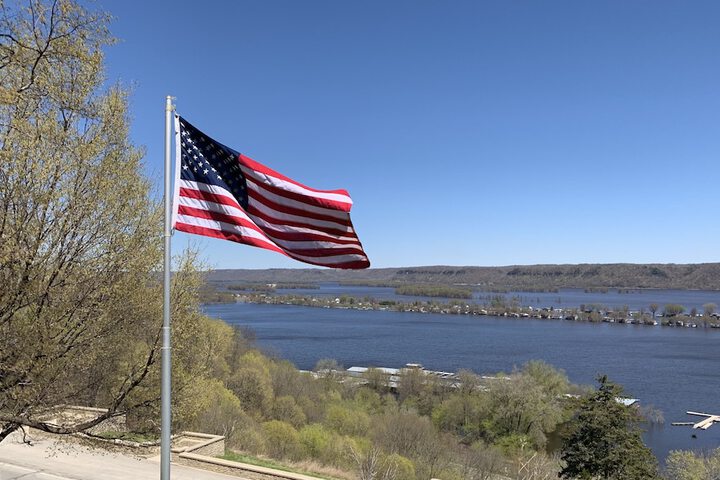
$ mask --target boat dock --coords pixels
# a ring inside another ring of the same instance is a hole
[[[692,426],[693,429],[699,429],[706,430],[710,428],[714,423],[720,423],[720,415],[716,415],[699,412],[687,411],[686,414],[689,415],[704,417],[703,419],[697,422],[672,422],[671,425],[676,426]]]

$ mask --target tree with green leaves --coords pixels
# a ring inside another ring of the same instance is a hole
[[[666,304],[664,308],[664,316],[669,317],[676,316],[681,314],[685,311],[685,307],[681,305],[677,304]]]
[[[715,480],[720,478],[720,447],[708,452],[700,453],[689,451],[671,451],[666,460],[666,477],[670,480]]]
[[[643,443],[640,430],[641,417],[636,408],[625,405],[617,400],[624,394],[622,387],[609,381],[607,376],[599,376],[599,388],[581,398],[577,414],[570,423],[570,430],[563,440],[561,457],[565,464],[560,473],[561,478],[580,479],[658,479],[657,462],[651,452]]]
[[[142,172],[142,151],[130,142],[126,91],[119,87],[105,88],[103,49],[114,41],[107,31],[108,15],[87,10],[72,0],[17,0],[0,2],[0,285],[0,441],[24,426],[61,434],[86,430],[109,418],[157,403],[159,345],[162,290],[157,278],[162,262],[160,234],[161,214]],[[175,276],[172,304],[178,338],[193,337],[191,329],[183,331],[183,317],[197,319],[197,297],[191,292],[198,283],[186,275]],[[63,404],[80,404],[107,407],[107,412],[86,420],[51,423],[56,407]]]

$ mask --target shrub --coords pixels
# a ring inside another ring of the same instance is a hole
[[[327,451],[332,439],[332,433],[327,430],[323,425],[317,424],[312,424],[302,428],[299,433],[299,438],[305,453],[309,456],[316,459],[322,459]]]
[[[369,423],[369,419],[368,415],[360,411],[355,411],[340,405],[331,405],[328,409],[326,415],[326,424],[335,431],[344,435],[359,436],[363,435],[368,431]]]
[[[272,409],[272,415],[274,419],[288,422],[296,428],[302,427],[306,421],[306,417],[302,409],[296,403],[293,397],[289,396],[285,396],[276,398]]]
[[[296,459],[300,458],[302,451],[302,447],[299,434],[293,426],[285,422],[277,420],[271,420],[263,424],[263,429],[265,433],[266,443],[266,451],[269,455],[279,459]]]

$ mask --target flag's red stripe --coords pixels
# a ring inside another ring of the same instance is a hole
[[[368,260],[357,260],[348,262],[336,263],[321,262],[320,260],[302,258],[298,258],[300,254],[294,255],[290,252],[286,252],[278,248],[273,248],[271,245],[251,237],[245,237],[236,233],[219,230],[186,224],[179,222],[175,225],[177,230],[189,233],[242,243],[277,252],[307,263],[320,266],[345,269],[355,269],[366,268],[370,265]]]
[[[341,235],[326,233],[317,233],[317,234],[302,232],[291,233],[278,230],[262,225],[258,225],[257,227],[271,236],[279,239],[291,241],[331,241],[335,243],[348,244],[360,244],[359,240],[355,234],[351,232],[345,232]],[[180,196],[202,201],[212,202],[244,210],[235,200],[225,196],[199,190],[181,187],[180,190]],[[266,222],[287,226],[291,228],[297,228],[297,226],[289,226],[286,222],[277,220],[273,221],[263,218]],[[318,231],[319,227],[312,225],[306,228]],[[342,239],[337,236],[354,237],[354,239]],[[253,216],[259,217],[257,214]]]
[[[320,226],[296,221],[292,221],[284,219],[278,219],[266,214],[250,204],[246,210],[248,214],[261,218],[269,223],[280,224],[288,226],[311,229],[332,235],[350,236],[354,236],[353,232],[336,229],[324,226]]]
[[[181,223],[182,222],[176,222],[176,230],[199,235],[222,239],[250,245],[278,252],[284,255],[288,255],[285,251],[272,245],[252,237],[246,237],[236,233],[219,230]]]
[[[345,219],[349,217],[349,212],[342,211],[335,208],[330,208],[309,203],[293,199],[281,194],[276,193],[271,191],[262,184],[246,175],[245,176],[249,191],[261,195],[268,200],[277,203],[290,207],[306,211],[339,219]]]
[[[326,193],[343,195],[349,197],[349,195],[347,191],[343,189],[327,190],[314,189],[287,177],[260,163],[255,161],[246,155],[240,154],[239,159],[242,164],[254,170],[294,184],[310,191],[321,193]]]
[[[322,233],[326,233],[331,236],[352,236],[357,238],[354,232],[345,231],[328,227],[315,225],[310,223],[305,223],[275,218],[262,212],[256,208],[249,205],[247,209],[244,209],[247,213],[260,218],[270,223],[287,226],[312,229]],[[237,201],[226,196],[216,194],[199,190],[181,187],[180,189],[179,196],[209,201],[241,209],[242,208]],[[352,228],[351,222],[348,228]]]
[[[351,210],[352,204],[340,201],[294,192],[266,183],[256,172],[269,175],[275,176],[284,181],[301,187],[313,192],[348,195],[345,190],[327,191],[316,190],[277,174],[267,173],[268,169],[254,169],[248,165],[243,165],[243,173],[250,177],[258,184],[269,191],[299,201],[309,204],[346,212]],[[248,158],[243,156],[241,154],[241,158]],[[260,166],[256,161],[254,164]]]
[[[370,264],[369,260],[358,260],[340,263],[323,263],[319,261],[315,261],[304,258],[300,258],[291,254],[292,253],[287,253],[287,256],[303,262],[315,265],[334,268],[345,269],[361,269],[368,268]]]
[[[303,262],[320,266],[342,269],[364,269],[369,267],[370,263],[368,259],[362,260],[332,264],[325,264],[318,262],[311,261],[306,259],[297,259]]]
[[[312,218],[317,220],[328,221],[346,226],[350,226],[349,215],[344,218],[340,218],[328,215],[324,215],[319,213],[303,210],[286,205],[280,204],[272,200],[266,198],[256,191],[249,189],[249,193],[250,197],[271,208],[280,212],[284,213]]]
[[[226,196],[216,194],[209,192],[182,187],[179,189],[179,196],[208,201],[242,209],[242,208],[237,201]]]
[[[288,241],[325,241],[339,244],[354,245],[361,246],[359,241],[356,236],[355,239],[341,239],[336,236],[330,235],[314,234],[302,232],[292,233],[273,229],[266,226],[258,225],[258,227],[270,237]]]
[[[252,229],[264,235],[269,235],[258,226],[242,218],[217,212],[180,205],[178,211],[179,215],[180,214],[202,219],[213,220]],[[277,246],[285,251],[301,255],[317,257],[328,256],[334,256],[348,254],[365,255],[360,246],[357,248],[330,248],[322,246],[311,249],[298,249],[286,247],[282,245]],[[312,240],[303,239],[299,241],[310,241]],[[273,241],[270,237],[267,241]],[[332,243],[330,240],[326,243]]]
[[[289,253],[303,256],[316,257],[320,258],[323,257],[329,257],[343,255],[352,255],[365,256],[364,253],[360,250],[352,248],[319,248],[315,249],[284,249]]]
[[[253,222],[243,218],[203,209],[196,208],[184,205],[179,205],[178,212],[180,214],[198,218],[219,221],[251,229],[256,231],[264,236],[266,236],[262,229]],[[268,238],[269,243],[273,241]]]

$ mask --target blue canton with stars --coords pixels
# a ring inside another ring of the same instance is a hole
[[[217,186],[231,192],[241,206],[246,209],[248,204],[248,195],[246,178],[243,174],[238,159],[240,153],[208,137],[193,126],[183,118],[179,117],[181,144],[181,167],[180,179]]]

